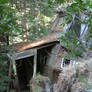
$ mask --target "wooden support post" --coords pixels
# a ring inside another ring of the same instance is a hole
[[[33,72],[33,79],[36,75],[37,69],[37,50],[35,50],[34,60],[34,64],[33,69],[34,67]]]
[[[15,83],[16,89],[16,91],[14,92],[20,92],[19,82],[18,79],[17,72],[16,63],[15,56],[12,56],[12,59],[13,69],[15,77],[16,85]]]
[[[12,71],[12,62],[10,60],[9,69],[8,77],[11,79]],[[7,92],[10,92],[10,81],[8,81],[8,83]]]
[[[15,79],[17,82],[17,86],[16,90],[18,90],[15,92],[20,92],[20,89],[18,85],[19,85],[18,82],[18,78],[16,68],[16,64],[14,56],[9,56],[11,55],[7,54],[10,59],[10,63],[9,72],[9,77],[11,80],[12,69],[13,69],[15,77]],[[7,89],[7,92],[10,92],[9,86]]]

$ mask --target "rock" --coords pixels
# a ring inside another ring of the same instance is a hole
[[[30,92],[51,92],[51,84],[49,78],[41,75],[38,75],[30,81]]]

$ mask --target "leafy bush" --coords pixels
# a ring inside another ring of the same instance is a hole
[[[85,51],[90,48],[91,50],[91,47],[89,47],[89,42],[88,42],[91,38],[92,40],[92,1],[90,0],[73,0],[72,2],[68,3],[66,8],[64,7],[63,7],[66,12],[66,16],[64,17],[64,21],[65,20],[63,25],[66,24],[72,23],[71,27],[70,27],[64,35],[65,36],[60,37],[59,39],[64,45],[67,49],[69,53],[70,57],[75,57],[82,56]],[[83,39],[81,39],[81,34],[80,36],[81,32],[81,24],[88,24],[88,34],[85,35]],[[80,21],[75,21],[74,18],[78,18],[76,19]],[[86,18],[85,19],[81,19],[84,17],[86,16]],[[92,47],[92,42],[91,45]],[[77,25],[74,25],[75,24]]]
[[[9,80],[10,80],[8,76],[8,68],[7,55],[5,54],[1,54],[0,57],[0,92],[3,92],[7,90]]]

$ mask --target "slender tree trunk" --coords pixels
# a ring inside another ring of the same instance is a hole
[[[28,27],[26,15],[24,12],[22,20],[21,24],[22,22],[23,31],[22,38],[23,36],[23,41],[26,42],[28,41]],[[26,1],[24,0],[22,1],[23,5],[24,10],[26,7]],[[22,10],[22,9],[21,8],[21,10]]]
[[[59,22],[60,18],[59,20],[59,16],[57,16],[55,20],[54,21],[54,22],[51,27],[49,31],[49,33],[53,32],[55,27],[56,27]]]
[[[14,1],[14,0],[11,0],[11,4],[13,7]]]
[[[23,31],[23,35],[22,33],[23,39],[23,41],[26,42],[28,41],[28,27],[27,22],[25,17],[22,21],[22,25],[24,30]]]

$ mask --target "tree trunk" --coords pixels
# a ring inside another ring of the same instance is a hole
[[[22,25],[24,30],[22,35],[23,37],[23,41],[26,42],[28,41],[28,27],[27,22],[25,17],[22,21]]]

